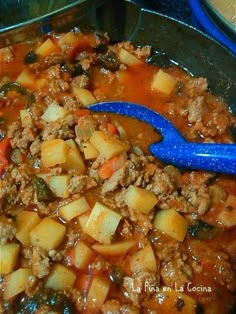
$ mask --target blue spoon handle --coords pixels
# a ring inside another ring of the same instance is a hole
[[[170,143],[164,142],[151,144],[149,148],[151,153],[164,162],[173,164],[180,168],[184,168],[199,169],[212,172],[218,172],[228,174],[236,174],[236,145],[232,144],[201,143],[184,142],[173,142],[171,146]]]

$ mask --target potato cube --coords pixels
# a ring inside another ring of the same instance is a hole
[[[35,79],[34,75],[29,71],[30,70],[24,69],[19,75],[15,81],[24,87],[33,90],[35,89]]]
[[[32,127],[33,125],[32,117],[31,116],[28,110],[27,109],[23,109],[21,110],[20,111],[20,115],[21,123],[23,127]]]
[[[67,154],[68,147],[63,139],[52,139],[52,140],[48,140],[43,142],[41,146],[41,160],[44,166],[47,167],[51,167],[56,165],[65,163]]]
[[[122,241],[107,245],[99,244],[97,243],[92,246],[93,249],[99,253],[104,255],[113,256],[123,255],[127,253],[131,248],[135,246],[136,242],[137,241],[132,240],[128,240],[126,241]]]
[[[52,289],[56,291],[60,291],[69,290],[73,288],[76,278],[76,276],[74,272],[69,268],[61,264],[57,263],[55,264],[54,264],[51,270],[46,282],[45,287],[48,288]]]
[[[0,274],[8,274],[13,271],[17,261],[19,253],[20,245],[15,243],[8,243],[6,244],[0,244]]]
[[[117,138],[109,134],[99,130],[98,131],[94,131],[90,139],[91,144],[94,146],[105,159],[109,159],[120,154],[129,150],[130,146],[125,142],[124,142]]]
[[[38,246],[47,251],[55,249],[59,246],[64,239],[65,234],[66,230],[65,226],[47,217],[46,217],[41,220],[39,224],[34,227],[30,232],[30,241],[31,245],[36,246]]]
[[[35,84],[36,90],[39,90],[45,87],[48,83],[48,82],[46,78],[39,78],[35,80]]]
[[[68,222],[69,221],[87,211],[90,207],[85,197],[82,197],[78,199],[67,204],[63,206],[58,209],[58,213],[59,217]]]
[[[105,301],[109,291],[110,287],[110,283],[108,279],[96,275],[93,279],[89,290],[88,292],[87,299],[88,309],[92,311],[99,311],[101,307]]]
[[[169,96],[174,89],[176,85],[177,81],[174,77],[160,69],[156,74],[154,74],[151,84],[151,89],[157,91],[159,91]]]
[[[78,241],[76,245],[72,248],[70,252],[71,260],[72,265],[79,269],[85,269],[88,265],[94,255],[94,253],[84,242],[80,241]]]
[[[96,159],[98,157],[99,153],[97,149],[89,142],[87,142],[83,144],[83,151],[85,160]]]
[[[39,46],[36,50],[36,54],[41,55],[39,56],[45,57],[57,51],[58,48],[57,47],[55,43],[49,38]]]
[[[75,35],[75,33],[71,31],[72,32],[68,32],[62,35],[59,41],[59,43],[61,46],[66,45],[74,45],[78,43],[79,39],[79,37]]]
[[[155,272],[157,271],[157,267],[156,260],[152,247],[148,244],[143,248],[138,251],[133,255],[132,256],[130,260],[130,268],[132,272],[136,272],[141,270],[144,271],[148,271]]]
[[[155,206],[158,201],[158,200],[154,193],[145,189],[140,188],[133,185],[130,185],[124,194],[123,198],[126,205],[133,209],[134,209],[145,214],[148,214],[153,207]]]
[[[83,232],[87,233],[86,232],[86,225],[90,215],[90,213],[86,213],[81,215],[78,217],[78,223]]]
[[[153,223],[154,227],[161,231],[165,233],[174,239],[180,242],[184,240],[187,231],[188,225],[188,221],[177,212],[173,209],[169,209],[167,210],[160,210],[155,216]]]
[[[112,210],[105,206],[100,203],[96,202],[91,212],[85,228],[86,233],[99,242],[100,242],[104,244],[110,244],[113,236],[116,230],[121,218],[121,215]]]
[[[97,100],[93,94],[87,89],[78,87],[73,87],[72,91],[73,93],[78,99],[81,102],[83,106],[87,106],[97,102]]]
[[[50,187],[53,192],[57,197],[66,198],[69,196],[69,193],[67,189],[70,181],[71,177],[70,175],[57,175],[49,178],[49,185]]]
[[[62,167],[67,170],[73,169],[77,170],[78,175],[79,174],[83,174],[85,171],[85,165],[78,147],[76,143],[71,139],[67,140],[65,142],[68,148],[67,154],[66,155],[66,159],[65,163],[62,164]]]
[[[47,122],[53,122],[59,119],[61,119],[65,117],[68,113],[68,111],[64,108],[63,107],[58,105],[54,103],[51,103],[47,108],[41,117],[41,119],[42,119]]]
[[[29,279],[29,277],[33,275],[32,269],[28,268],[21,268],[9,274],[5,277],[5,285],[3,297],[5,301],[9,300],[13,297],[19,294],[25,290]]]
[[[27,211],[23,211],[19,213],[17,217],[17,230],[16,237],[22,244],[26,246],[30,245],[30,241],[29,232],[37,225],[38,225],[41,220],[37,213],[35,212]]]
[[[120,61],[120,62],[129,66],[136,65],[141,63],[141,60],[139,59],[134,55],[129,52],[123,48],[120,48],[117,53],[117,57]]]

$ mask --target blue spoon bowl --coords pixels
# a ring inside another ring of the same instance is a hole
[[[163,139],[159,142],[151,144],[149,148],[150,153],[162,161],[166,163],[172,164],[180,168],[195,169],[228,174],[236,174],[236,144],[206,143],[187,142],[179,131],[173,126],[173,124],[160,114],[146,107],[133,103],[118,101],[112,101],[110,102],[103,102],[95,104],[89,106],[89,109],[96,112],[108,112],[128,116],[146,122],[162,134]]]

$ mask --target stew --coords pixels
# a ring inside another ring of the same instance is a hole
[[[136,47],[129,42],[110,43],[108,35],[97,32],[87,34],[75,31],[61,34],[51,34],[30,42],[20,43],[0,50],[0,226],[1,233],[0,254],[0,276],[1,313],[182,313],[229,313],[233,307],[236,289],[235,265],[236,259],[236,177],[200,171],[187,171],[163,164],[148,153],[149,144],[162,139],[159,134],[143,122],[113,114],[97,114],[89,110],[89,105],[95,102],[110,100],[124,100],[139,103],[156,110],[171,120],[189,141],[235,143],[236,119],[230,114],[225,103],[209,91],[207,79],[192,77],[185,71],[149,46]]]

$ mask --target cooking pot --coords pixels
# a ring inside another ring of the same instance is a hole
[[[119,0],[115,1],[105,0],[77,0],[61,9],[57,8],[50,13],[41,14],[39,17],[29,17],[26,21],[22,20],[16,21],[14,25],[0,28],[0,48],[13,42],[25,40],[52,30],[59,31],[66,31],[74,27],[78,27],[82,30],[90,30],[97,29],[108,33],[112,41],[130,40],[137,45],[151,45],[159,59],[160,55],[179,65],[193,75],[207,78],[210,90],[215,94],[221,97],[228,104],[231,111],[236,114],[236,59],[234,54],[226,48],[205,34],[198,30],[172,18],[166,16],[141,7],[135,2],[127,0]]]
[[[57,9],[49,14],[45,14],[40,17],[36,17],[23,21],[19,21],[14,25],[0,29],[0,47],[2,47],[37,36],[52,30],[58,32],[63,31],[67,31],[73,27],[78,27],[83,31],[98,29],[96,30],[106,31],[114,42],[118,41],[129,40],[135,44],[140,46],[149,45],[153,47],[154,53],[153,62],[158,62],[163,59],[177,64],[194,76],[202,76],[208,79],[210,89],[214,94],[218,95],[228,104],[231,111],[236,115],[236,70],[235,55],[225,47],[203,33],[181,22],[176,20],[141,7],[135,2],[127,0],[119,0],[115,1],[105,0],[89,0],[87,1],[79,1],[62,9]]]

